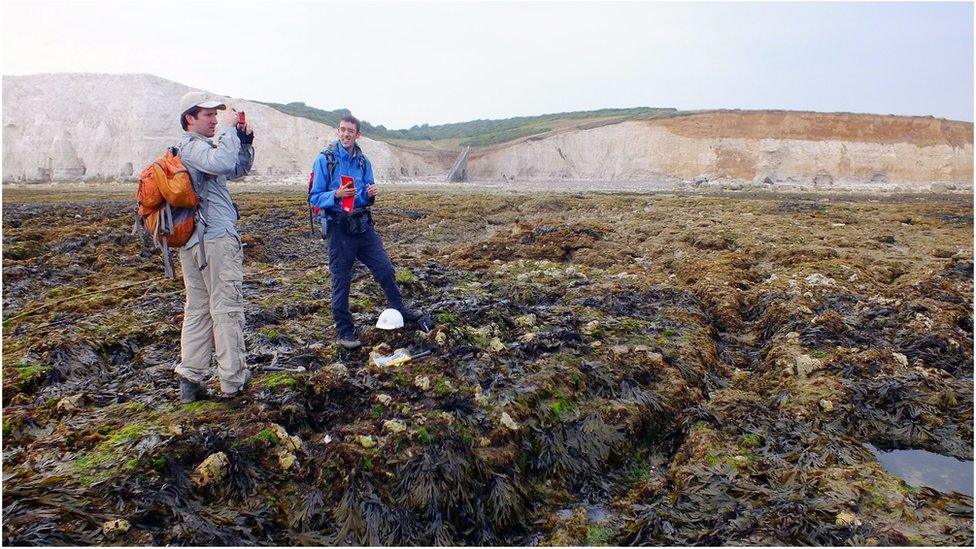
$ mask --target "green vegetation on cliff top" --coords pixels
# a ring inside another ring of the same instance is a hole
[[[408,129],[389,130],[382,125],[374,125],[361,120],[361,131],[370,138],[391,142],[398,142],[409,146],[410,142],[455,140],[457,146],[488,146],[571,126],[587,128],[640,119],[665,118],[688,113],[672,108],[635,107],[558,113],[491,120],[480,119],[472,121],[431,126],[427,124],[415,125]],[[301,102],[285,103],[262,103],[287,114],[306,118],[335,127],[344,116],[351,114],[346,108],[329,111],[311,107]],[[580,125],[580,120],[587,121]]]

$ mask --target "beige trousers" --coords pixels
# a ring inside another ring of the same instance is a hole
[[[245,362],[244,315],[242,288],[243,278],[243,249],[237,237],[228,234],[217,239],[206,241],[207,266],[202,272],[199,268],[198,248],[180,249],[179,254],[187,296],[185,305],[181,339],[181,364],[175,369],[176,373],[193,382],[201,383],[209,371],[214,353],[216,354],[218,375],[222,391],[229,393],[237,391],[244,381]]]

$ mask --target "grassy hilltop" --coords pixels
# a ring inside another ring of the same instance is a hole
[[[442,148],[454,148],[468,146],[485,146],[503,143],[520,138],[572,127],[582,129],[602,126],[630,120],[672,117],[692,113],[670,108],[634,107],[630,108],[567,112],[492,120],[480,119],[471,121],[431,126],[427,124],[415,125],[408,129],[391,130],[382,125],[373,125],[365,121],[361,121],[363,133],[372,138],[411,148],[421,147]],[[340,119],[351,113],[346,108],[328,111],[311,107],[302,102],[293,102],[288,104],[272,103],[262,103],[287,114],[306,118],[336,127]]]

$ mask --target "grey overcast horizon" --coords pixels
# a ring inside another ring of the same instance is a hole
[[[283,103],[298,101],[326,110],[347,108],[362,119],[391,128],[571,111],[644,106],[684,109],[776,109],[930,116],[973,122],[973,5],[969,2],[932,3],[760,2],[679,3],[609,2],[182,2],[58,1],[2,2],[2,63],[5,76],[52,72],[149,73],[193,87],[238,98]]]

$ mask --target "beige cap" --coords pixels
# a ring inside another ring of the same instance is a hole
[[[184,94],[180,101],[180,109],[181,115],[194,107],[207,108],[214,108],[221,110],[226,109],[226,105],[215,96],[206,92],[198,91],[194,91]]]

